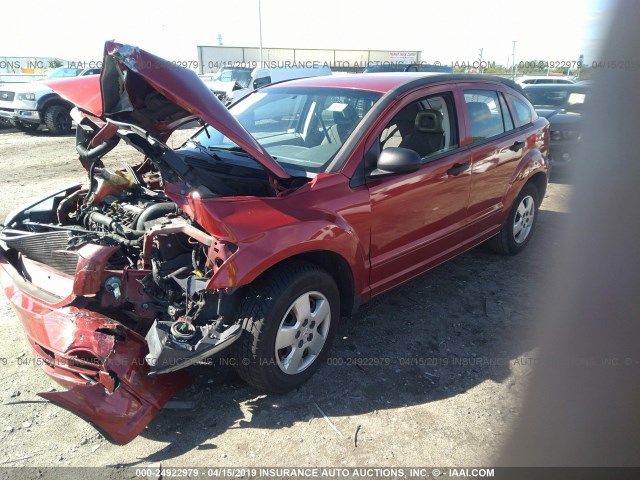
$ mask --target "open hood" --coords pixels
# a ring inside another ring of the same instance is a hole
[[[100,77],[88,76],[62,80],[49,80],[46,84],[78,107],[96,116],[116,122],[130,124],[142,129],[150,135],[163,141],[178,127],[195,119],[199,119],[215,128],[246,151],[270,173],[278,178],[289,178],[288,174],[242,126],[198,76],[195,72],[179,66],[133,46],[107,41],[105,45],[103,65]]]

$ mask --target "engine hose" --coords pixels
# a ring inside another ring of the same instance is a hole
[[[111,238],[119,242],[120,244],[128,246],[135,246],[140,244],[140,238],[136,239],[129,239],[117,234],[109,234],[110,238]]]
[[[76,145],[76,149],[81,159],[85,161],[93,161],[103,156],[115,148],[120,141],[120,137],[116,136],[108,139],[101,144],[93,148],[88,148],[84,146],[85,143],[89,145],[90,139],[83,135],[83,133],[77,133]],[[78,130],[82,130],[79,126]]]
[[[141,237],[146,232],[139,230],[133,230],[123,225],[108,215],[95,211],[88,214],[88,220],[104,226],[108,229],[123,237],[127,238],[132,236],[137,237]]]
[[[103,167],[103,164],[100,158],[96,158],[91,164],[89,170],[88,169],[89,187],[87,193],[85,197],[85,201],[88,201],[91,197],[93,193],[95,181],[94,180],[95,169]]]
[[[146,208],[140,213],[137,215],[132,223],[137,230],[144,231],[144,223],[148,221],[156,219],[168,214],[177,213],[178,209],[177,205],[172,202],[163,202],[154,204]]]
[[[184,266],[162,277],[162,279],[166,281],[167,280],[172,279],[170,278],[175,277],[187,272],[191,272],[193,270],[191,266]]]

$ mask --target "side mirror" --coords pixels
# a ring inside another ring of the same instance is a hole
[[[372,178],[395,174],[411,173],[417,171],[421,165],[421,158],[418,153],[410,149],[395,147],[390,147],[383,150],[378,158],[377,167],[368,175]]]

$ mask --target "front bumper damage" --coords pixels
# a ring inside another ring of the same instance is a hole
[[[145,339],[133,331],[104,315],[71,305],[64,299],[57,303],[55,298],[45,292],[38,292],[35,286],[23,278],[6,257],[4,250],[0,249],[0,281],[21,322],[37,362],[47,374],[59,383],[71,389],[67,391],[42,393],[40,396],[78,415],[92,424],[114,443],[126,444],[140,434],[167,401],[194,381],[186,371],[165,374],[160,377],[149,376],[150,369],[145,360],[148,351]]]

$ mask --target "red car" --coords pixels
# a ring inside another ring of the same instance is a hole
[[[101,75],[48,83],[76,106],[77,152],[90,180],[46,195],[9,215],[0,233],[0,280],[22,323],[29,342],[45,372],[70,390],[40,395],[94,423],[110,440],[124,444],[139,434],[167,400],[191,381],[184,368],[220,352],[233,358],[240,377],[261,390],[283,393],[308,379],[324,359],[340,319],[378,295],[488,240],[501,254],[517,254],[529,243],[548,178],[549,123],[538,116],[517,86],[508,80],[490,76],[414,73],[331,76],[291,81],[259,89],[227,110],[194,73],[131,46],[107,42]],[[141,153],[139,162],[119,169],[106,168],[101,159],[122,140]],[[177,127],[198,120],[203,127],[177,151],[163,143]]]

